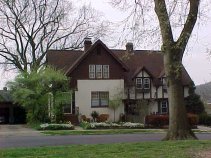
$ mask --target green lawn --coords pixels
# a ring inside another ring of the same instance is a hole
[[[0,157],[3,158],[61,158],[191,158],[200,151],[208,151],[211,147],[211,141],[170,141],[168,142],[154,142],[132,143],[111,144],[97,145],[72,145],[68,146],[46,147],[28,148],[6,149],[0,149]]]
[[[48,135],[95,135],[112,134],[126,134],[143,133],[161,133],[166,132],[166,130],[160,129],[108,129],[104,130],[50,130],[40,132]]]
[[[162,133],[167,131],[167,129],[108,129],[104,130],[52,130],[42,131],[41,133],[49,135],[95,135],[112,134],[127,134],[144,133]],[[196,133],[198,133],[211,132],[211,131],[203,131],[196,129],[192,130]]]

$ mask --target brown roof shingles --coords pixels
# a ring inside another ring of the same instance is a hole
[[[136,50],[135,49],[133,53],[127,53],[125,50],[109,49],[100,41],[99,43],[101,44],[109,50],[109,53],[113,53],[113,57],[117,59],[123,66],[126,65],[126,68],[129,68],[129,71],[126,72],[126,80],[130,82],[137,73],[139,70],[144,68],[151,75],[152,75],[154,83],[158,85],[160,84],[159,82],[159,78],[160,78],[165,74],[164,71],[163,55],[160,51],[140,50]],[[49,50],[47,54],[47,60],[48,64],[60,69],[64,70],[64,72],[68,73],[77,63],[82,61],[79,59],[83,59],[83,56],[88,52],[69,50]],[[182,72],[183,77],[182,79],[183,85],[187,85],[192,81],[190,77],[184,67],[183,68],[183,74]],[[92,48],[96,46],[96,42],[95,44],[88,50],[92,50]]]
[[[83,53],[83,51],[73,50],[49,50],[47,54],[47,61],[48,65],[51,65],[58,69],[60,69],[64,71],[65,72],[71,67],[76,60],[78,60],[78,59]]]

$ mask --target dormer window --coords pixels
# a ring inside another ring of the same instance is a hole
[[[136,78],[136,88],[139,89],[150,89],[150,78],[145,78],[147,77],[143,78],[145,77],[141,78],[143,77],[139,78]]]
[[[150,79],[148,78],[144,78],[143,81],[143,85],[144,87],[142,88],[146,89],[150,89]]]
[[[109,65],[103,65],[103,78],[109,78]]]
[[[136,78],[136,88],[138,89],[142,89],[143,88],[142,85],[142,78]]]

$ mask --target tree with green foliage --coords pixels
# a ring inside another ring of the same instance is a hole
[[[195,92],[196,87],[195,86],[193,82],[191,85],[190,83],[189,90],[189,95],[186,99],[185,97],[186,111],[189,113],[200,114],[205,112],[204,105],[200,98],[201,97],[197,94]]]
[[[29,73],[25,72],[21,72],[15,79],[15,81],[7,83],[11,91],[13,98],[14,101],[25,108],[27,112],[27,119],[28,123],[45,122],[49,122],[51,118],[49,114],[49,113],[53,115],[51,116],[58,117],[61,113],[61,108],[60,103],[65,100],[64,97],[65,99],[70,101],[70,95],[68,99],[67,95],[62,95],[63,92],[68,92],[68,79],[64,74],[62,71],[59,71],[49,67],[48,67],[40,69],[37,73],[37,71],[33,71]],[[50,104],[49,103],[49,98],[50,93],[53,99],[51,108],[49,108]],[[60,121],[57,119],[55,119],[55,121]]]

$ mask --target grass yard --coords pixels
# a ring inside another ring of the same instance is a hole
[[[103,130],[50,130],[42,131],[41,133],[48,135],[97,135],[110,134],[108,135],[115,134],[127,134],[144,133],[163,133],[167,131],[167,129],[103,129],[105,130],[101,129]],[[205,133],[209,132],[210,133],[211,131],[203,131],[196,129],[192,130],[196,133]]]
[[[191,158],[200,152],[205,151],[209,151],[211,148],[211,141],[170,141],[168,142],[154,142],[132,143],[111,144],[97,145],[73,145],[67,146],[45,147],[28,148],[6,149],[0,149],[0,158],[30,158],[34,157],[39,158],[179,158]]]
[[[112,134],[127,134],[144,133],[161,133],[166,132],[166,130],[160,129],[105,129],[103,130],[52,130],[42,131],[41,133],[49,135],[95,135]]]

